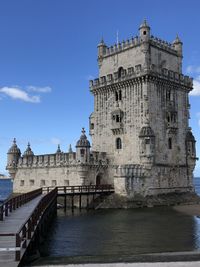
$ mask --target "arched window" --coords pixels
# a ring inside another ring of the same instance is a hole
[[[172,138],[169,138],[168,141],[168,149],[172,149]]]
[[[121,78],[123,70],[123,67],[120,67],[118,70],[118,78]]]
[[[116,149],[122,149],[122,143],[121,138],[117,138],[116,141]]]

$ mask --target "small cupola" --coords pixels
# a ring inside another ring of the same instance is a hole
[[[27,156],[34,156],[34,154],[32,150],[31,149],[29,141],[27,147],[27,148],[24,153],[23,155],[24,157]]]
[[[83,127],[82,129],[82,133],[79,140],[78,140],[76,144],[76,148],[79,147],[90,147],[90,143],[87,139],[87,137],[85,133],[85,129]]]
[[[12,145],[8,151],[8,154],[15,154],[20,156],[21,154],[21,152],[16,143],[16,138],[13,139],[13,144]]]
[[[85,133],[85,129],[83,127],[82,129],[82,133],[79,140],[77,141],[76,146],[76,158],[77,162],[82,163],[88,163],[90,159],[90,143],[87,139],[87,137]]]
[[[9,150],[8,149],[7,158],[7,164],[6,168],[9,172],[9,174],[10,174],[12,178],[14,178],[17,170],[17,167],[18,161],[21,155],[21,152],[16,143],[16,139],[14,137],[13,143]]]
[[[56,154],[60,154],[62,152],[60,148],[60,144],[59,143],[57,149]]]

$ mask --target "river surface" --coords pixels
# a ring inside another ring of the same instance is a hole
[[[75,211],[73,215],[70,211],[66,213],[60,209],[57,216],[52,224],[45,242],[41,248],[42,253],[40,260],[35,263],[49,264],[56,261],[57,264],[61,259],[64,264],[70,256],[74,259],[79,258],[80,263],[85,257],[92,257],[94,262],[95,257],[101,260],[116,260],[120,258],[125,258],[131,255],[136,255],[149,253],[166,252],[195,251],[200,250],[200,218],[188,215],[175,211],[170,207],[159,207],[157,208],[150,208],[122,210],[100,210],[85,212]],[[195,180],[196,190],[200,195],[200,179]]]
[[[48,235],[41,247],[41,258],[33,264],[45,264],[58,263],[62,261],[62,263],[68,262],[69,257],[76,259],[80,262],[87,256],[87,261],[98,259],[100,261],[106,260],[110,261],[130,257],[130,255],[136,255],[150,253],[165,252],[196,251],[200,250],[200,218],[188,215],[175,211],[170,207],[160,207],[158,208],[150,208],[123,210],[110,210],[84,211],[80,212],[75,210],[74,215],[69,211],[66,213],[60,209],[49,230]],[[0,199],[5,199],[12,191],[12,184],[10,180],[0,180]],[[195,185],[196,191],[200,196],[200,178],[195,178]]]

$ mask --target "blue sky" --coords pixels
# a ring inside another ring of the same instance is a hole
[[[92,77],[97,77],[98,73],[97,58],[97,45],[103,35],[106,44],[111,45],[116,42],[116,34],[118,30],[119,41],[129,38],[138,34],[138,28],[143,19],[147,19],[151,27],[152,34],[162,39],[172,42],[178,33],[184,44],[183,73],[194,77],[195,94],[190,96],[191,110],[191,118],[190,123],[197,141],[197,153],[200,157],[200,39],[199,20],[200,0],[176,0],[172,1],[144,0],[137,1],[129,0],[75,0],[71,1],[65,0],[0,0],[0,126],[0,172],[5,174],[6,155],[14,137],[23,153],[29,140],[35,154],[54,153],[57,147],[57,143],[61,143],[61,149],[66,152],[70,143],[74,146],[80,135],[80,130],[84,125],[88,133],[88,118],[93,109],[93,98],[89,92],[88,80]],[[194,174],[200,176],[200,162]]]

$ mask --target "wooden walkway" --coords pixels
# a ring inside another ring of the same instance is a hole
[[[5,234],[3,235],[17,233],[21,230],[20,229],[26,220],[27,221],[30,216],[37,206],[40,201],[43,197],[45,195],[40,195],[34,199],[29,202],[25,204],[8,215],[9,216],[4,219],[4,221],[0,221],[0,234]],[[16,242],[16,236],[14,235],[12,236],[0,236],[0,267],[5,267],[5,261],[6,263],[6,267],[9,266],[9,267],[14,266],[12,267],[18,266],[19,262],[16,262],[15,260]]]
[[[114,188],[110,185],[91,185],[87,186],[71,186],[49,187],[40,188],[31,192],[20,195],[4,202],[0,207],[0,267],[17,267],[22,259],[31,241],[38,238],[39,235],[47,228],[48,222],[50,222],[56,211],[56,203],[57,196],[65,196],[65,209],[66,207],[66,197],[70,196],[72,200],[72,208],[74,208],[74,196],[79,196],[79,205],[81,209],[81,196],[87,195],[87,207],[89,207],[89,195],[93,195],[93,201],[95,200],[95,196],[102,195],[106,195],[114,192]]]

